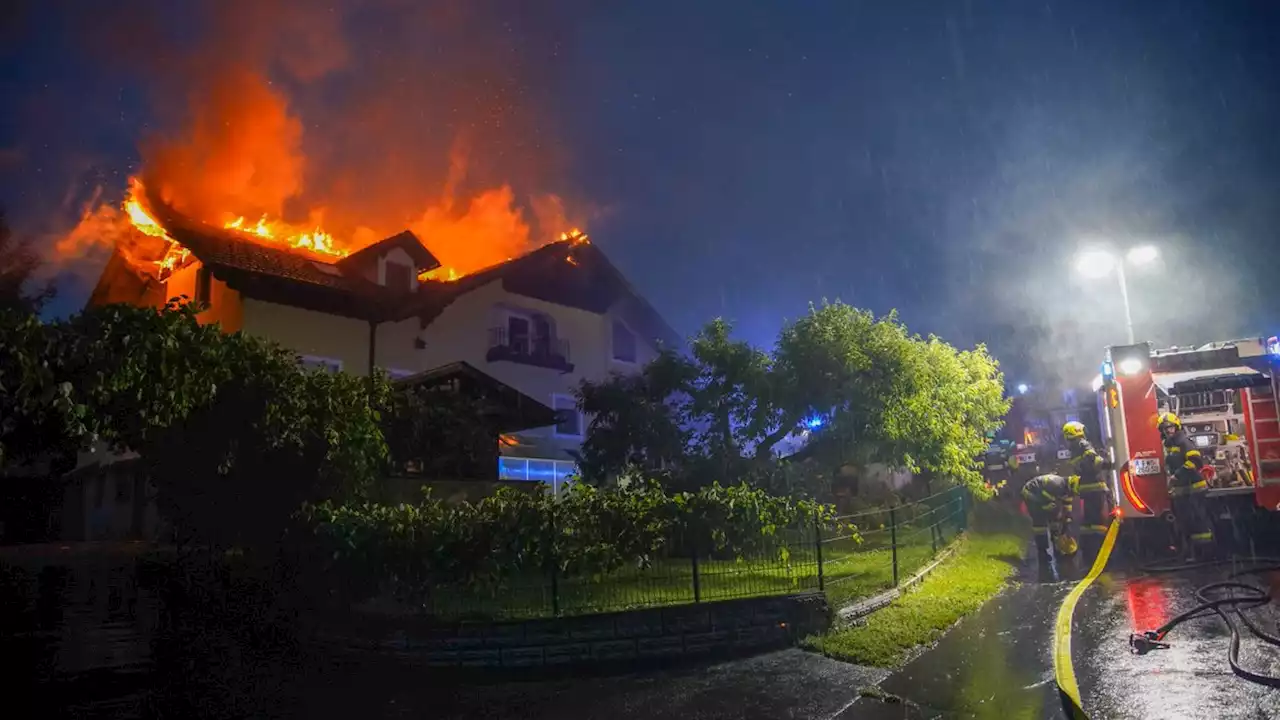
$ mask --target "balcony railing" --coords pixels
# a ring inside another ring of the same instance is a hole
[[[570,361],[570,350],[568,341],[560,338],[537,337],[525,335],[511,336],[506,327],[496,327],[489,330],[489,349],[485,358],[490,362],[507,361],[560,370],[566,373],[572,371],[574,367]]]

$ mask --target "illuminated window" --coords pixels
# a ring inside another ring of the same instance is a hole
[[[501,455],[498,459],[498,474],[500,480],[527,482],[542,482],[557,492],[577,474],[577,467],[572,461],[531,458],[505,457]]]
[[[1038,433],[1029,429],[1024,432],[1024,445],[1033,445],[1037,444],[1038,440]]]

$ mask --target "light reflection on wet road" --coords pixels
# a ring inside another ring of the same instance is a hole
[[[892,673],[844,664],[794,649],[742,660],[617,676],[474,684],[389,661],[341,661],[308,653],[288,641],[269,641],[227,624],[225,617],[178,623],[157,595],[140,587],[126,565],[103,569],[80,563],[71,570],[3,571],[4,620],[0,625],[0,651],[24,669],[9,678],[9,687],[28,690],[37,717],[379,717],[605,719],[680,717],[705,720],[767,718],[876,719],[883,718],[998,718],[1008,720],[1061,717],[1052,671],[1052,626],[1056,608],[1072,584],[1027,582],[998,598],[953,630],[935,647]],[[1170,636],[1174,647],[1141,657],[1128,654],[1128,632],[1150,628],[1195,604],[1193,588],[1226,573],[1220,570],[1130,579],[1107,573],[1086,593],[1077,610],[1074,659],[1085,704],[1095,718],[1280,718],[1280,694],[1233,676],[1227,666],[1227,631],[1216,618],[1193,621]],[[1261,672],[1280,673],[1280,653],[1246,637],[1241,662]],[[874,685],[904,701],[897,704],[859,697],[861,689]],[[1274,630],[1280,617],[1274,604],[1256,612],[1264,627]]]

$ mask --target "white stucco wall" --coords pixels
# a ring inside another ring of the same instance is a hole
[[[637,363],[623,363],[612,360],[612,314],[598,314],[507,292],[499,279],[453,301],[421,334],[427,348],[421,352],[421,369],[428,369],[456,361],[465,361],[552,408],[556,395],[571,397],[583,379],[602,380],[612,372],[631,373],[656,356],[656,349],[637,336]],[[506,308],[546,315],[554,321],[556,338],[568,341],[572,373],[507,361],[487,362],[490,328],[506,326]],[[554,426],[519,433],[521,445],[508,451],[512,455],[558,459],[570,459],[565,450],[580,447],[581,437],[557,436]],[[581,425],[584,433],[588,419],[583,417]]]

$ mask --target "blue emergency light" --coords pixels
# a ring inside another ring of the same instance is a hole
[[[1103,363],[1101,367],[1101,373],[1104,379],[1111,380],[1114,376],[1114,367],[1112,363],[1108,361]]]

